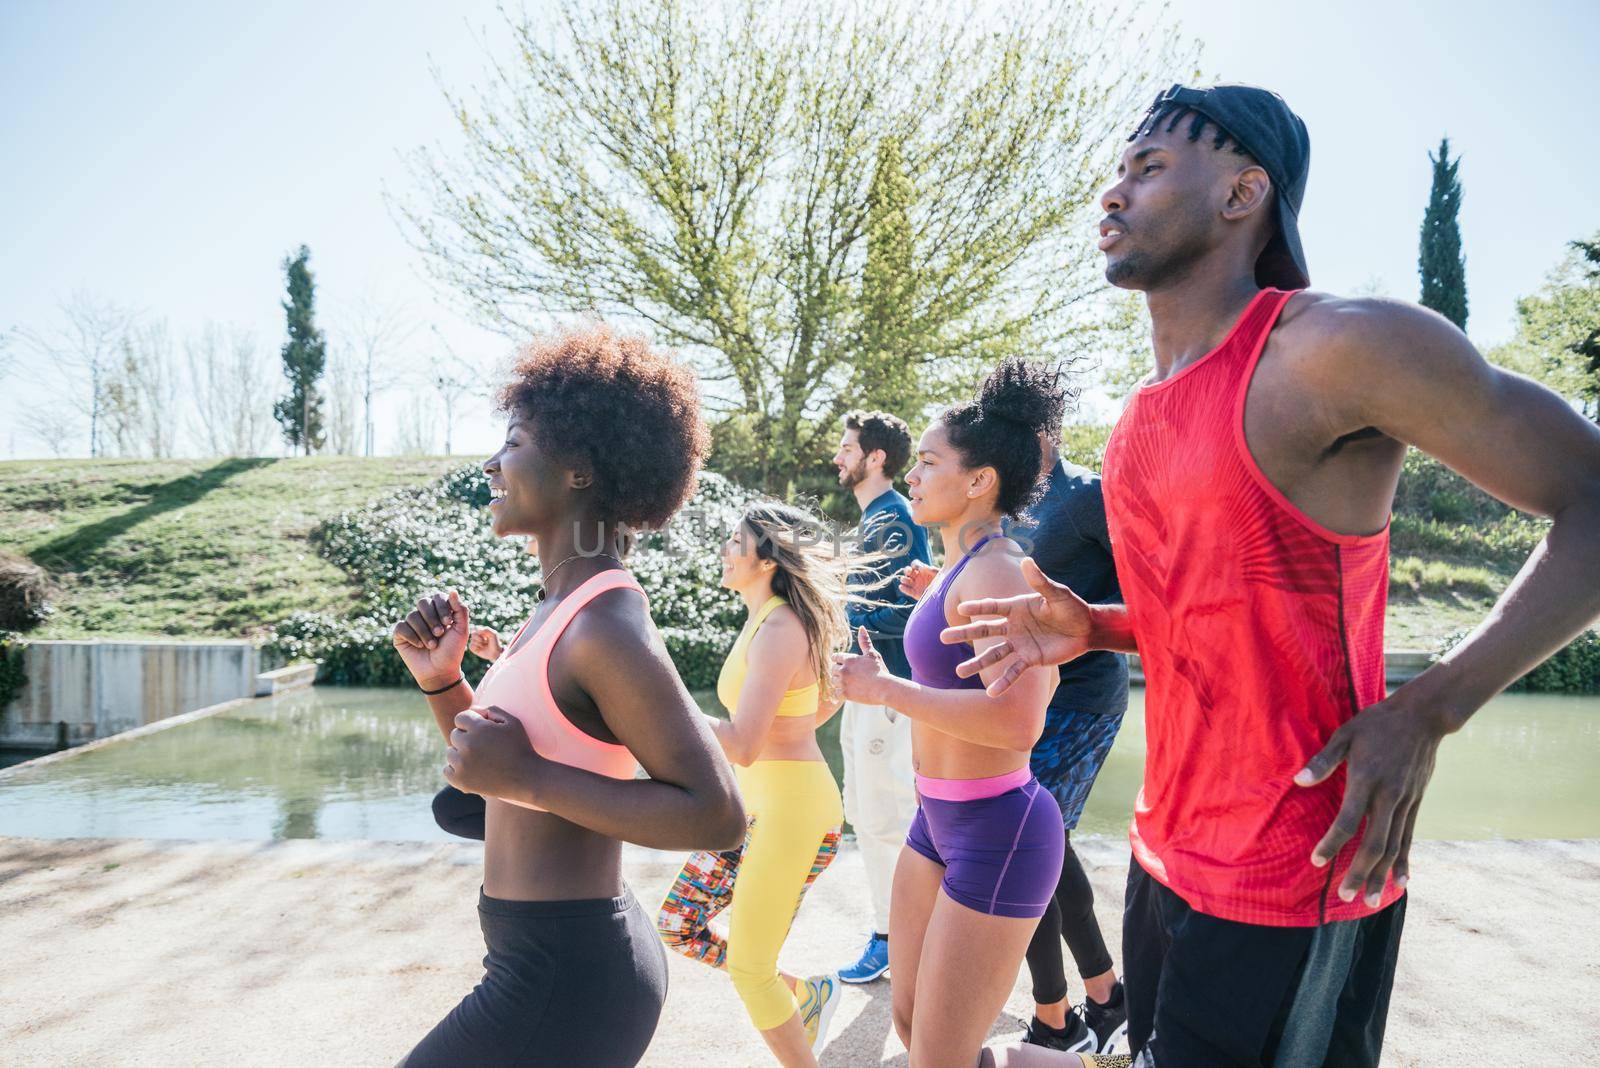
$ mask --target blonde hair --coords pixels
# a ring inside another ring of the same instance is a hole
[[[772,584],[774,594],[784,597],[800,619],[808,640],[810,658],[824,696],[833,697],[829,680],[832,653],[844,651],[851,642],[851,629],[844,608],[849,602],[877,607],[887,604],[862,595],[864,591],[877,591],[896,578],[892,574],[850,587],[850,578],[864,574],[873,575],[888,556],[882,553],[854,554],[847,552],[826,521],[801,508],[778,501],[757,501],[746,507],[741,524],[754,536],[757,557],[776,563]]]

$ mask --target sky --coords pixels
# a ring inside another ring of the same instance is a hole
[[[494,4],[485,0],[246,4],[3,0],[0,13],[0,171],[6,256],[0,257],[0,328],[48,328],[63,297],[82,288],[164,319],[180,339],[209,320],[252,329],[269,354],[283,341],[282,258],[303,242],[311,248],[321,323],[336,327],[364,297],[397,305],[418,325],[406,355],[417,362],[448,348],[487,367],[506,353],[509,341],[479,328],[426,278],[383,196],[413,190],[402,155],[423,145],[455,146],[457,137],[434,74],[456,90],[473,84],[487,51],[505,47]],[[1169,14],[1204,45],[1201,69],[1221,80],[1258,83],[1278,90],[1309,125],[1314,151],[1301,229],[1315,288],[1416,299],[1417,234],[1431,181],[1428,154],[1445,134],[1462,160],[1462,226],[1473,339],[1486,347],[1511,336],[1516,298],[1536,290],[1571,240],[1600,229],[1600,143],[1589,134],[1593,42],[1600,38],[1600,3],[1527,1],[1513,5],[1442,0],[1246,3],[1229,0],[1173,0]],[[49,399],[51,368],[14,346],[21,362],[0,385],[0,459],[50,455],[22,426],[20,413]],[[492,452],[503,428],[485,401],[468,399],[455,417],[454,453]],[[377,451],[392,450],[402,410],[426,391],[419,381],[404,380],[379,401]],[[442,426],[437,400],[427,400],[428,420]]]

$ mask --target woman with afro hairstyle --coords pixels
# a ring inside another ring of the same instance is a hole
[[[403,1065],[634,1065],[642,1057],[654,1033],[666,992],[666,959],[652,922],[621,878],[622,841],[669,850],[730,849],[742,840],[747,822],[730,767],[669,658],[640,588],[621,560],[632,529],[660,527],[688,499],[708,445],[694,377],[687,368],[636,339],[597,325],[537,341],[524,350],[498,400],[509,418],[505,443],[486,463],[492,528],[498,536],[534,536],[543,574],[540,602],[473,692],[460,671],[471,632],[470,611],[455,592],[426,597],[394,627],[393,644],[428,700],[447,745],[446,780],[460,791],[485,797],[483,880],[478,909],[487,951],[484,979],[410,1052]]]
[[[984,687],[993,679],[958,676],[956,666],[976,655],[973,647],[941,643],[942,630],[966,622],[956,605],[972,597],[1027,593],[1019,546],[1003,533],[1003,521],[1021,516],[1040,492],[1041,435],[1061,413],[1058,372],[1020,359],[1008,359],[986,378],[975,401],[949,408],[922,434],[907,480],[913,519],[941,537],[945,564],[926,586],[908,577],[902,588],[920,596],[905,628],[904,649],[913,675],[909,681],[888,673],[864,630],[859,635],[861,654],[835,656],[834,678],[846,699],[889,706],[912,720],[912,747],[919,807],[896,867],[892,893],[889,948],[894,1022],[915,1066],[978,1064],[984,1039],[1005,1004],[1031,938],[1055,890],[1063,859],[1064,835],[1060,810],[1030,772],[1030,750],[1039,736],[1058,674],[1052,669],[1027,670],[1002,696],[990,697]]]

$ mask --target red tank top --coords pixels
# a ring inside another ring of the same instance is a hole
[[[1146,766],[1130,832],[1135,860],[1200,913],[1258,925],[1306,926],[1372,914],[1360,897],[1346,904],[1336,894],[1360,838],[1352,839],[1329,868],[1314,868],[1308,857],[1337,814],[1344,792],[1344,767],[1316,788],[1297,787],[1292,778],[1340,724],[1385,695],[1383,635],[1388,573],[1388,530],[1362,537],[1328,531],[1288,501],[1259,468],[1246,446],[1243,419],[1247,389],[1269,334],[1292,293],[1262,290],[1221,345],[1168,379],[1137,390],[1107,441],[1102,484],[1115,562],[1146,677]],[[1391,880],[1382,897],[1384,907],[1400,896]]]

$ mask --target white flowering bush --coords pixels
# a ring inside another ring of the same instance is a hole
[[[269,643],[273,652],[291,660],[315,660],[321,681],[369,685],[402,684],[410,681],[389,640],[393,625],[426,593],[456,588],[471,610],[474,624],[509,632],[531,613],[539,582],[538,562],[527,555],[522,539],[498,539],[489,531],[487,479],[476,465],[467,463],[423,487],[398,491],[363,508],[344,512],[318,526],[311,538],[318,553],[347,572],[362,593],[347,614],[296,613],[277,626]],[[650,611],[682,676],[691,688],[710,687],[743,618],[736,597],[719,588],[719,547],[754,494],[713,473],[702,473],[698,491],[665,529],[644,536],[627,562],[650,599]]]

